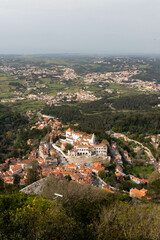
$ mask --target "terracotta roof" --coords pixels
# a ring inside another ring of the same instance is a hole
[[[120,174],[122,173],[116,173],[114,174],[118,177],[124,177]]]
[[[13,177],[6,177],[5,179],[4,177],[4,182],[9,183],[13,183]]]
[[[73,163],[66,165],[66,169],[76,169],[78,167],[74,164]]]
[[[57,169],[60,171],[64,171],[64,168],[61,166],[57,166],[56,170]]]
[[[19,182],[25,182],[27,180],[24,178],[19,180],[21,181]]]
[[[13,165],[15,166],[11,167],[11,171],[14,172],[22,168],[22,166],[20,165]]]
[[[135,194],[135,196],[140,197],[140,198],[145,196],[147,191],[146,189],[139,190],[135,188],[133,189],[131,189],[130,192],[131,196],[133,194]]]
[[[74,173],[70,171],[65,171],[64,170],[63,175],[72,175]]]
[[[103,168],[105,167],[98,166],[97,167],[93,167],[92,170],[100,171],[105,169]]]
[[[81,165],[80,169],[79,167],[79,171],[84,171],[85,169],[84,165]]]
[[[67,132],[71,132],[74,131],[70,128],[69,128],[65,131]]]
[[[101,166],[101,162],[95,162],[93,165],[93,167],[96,167]]]
[[[87,145],[77,145],[76,148],[85,148],[87,149],[91,146]]]
[[[103,143],[101,143],[97,145],[94,145],[94,147],[108,147]]]
[[[123,170],[121,166],[117,165],[116,168],[118,170]]]

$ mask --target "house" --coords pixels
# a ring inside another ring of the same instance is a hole
[[[13,184],[13,179],[14,181],[13,177],[5,177],[4,179],[4,183]]]
[[[85,169],[84,165],[81,165],[79,169],[78,169],[80,173],[85,171]]]
[[[27,142],[27,144],[33,146],[34,141],[32,140],[34,139],[28,139]]]
[[[73,149],[68,151],[68,155],[73,157],[78,156],[84,155],[89,156],[96,154],[94,155],[100,155],[107,156],[107,147],[106,145],[102,143],[100,144],[96,144],[95,139],[95,137],[94,132],[92,135],[75,132],[70,128],[69,127],[66,131],[66,138],[65,140],[61,139],[62,145],[62,149],[64,149],[64,147],[63,143],[68,143],[74,146]]]
[[[86,155],[91,156],[94,151],[94,149],[89,145],[76,145],[75,148],[77,151],[77,155]]]
[[[133,189],[130,189],[130,194],[129,192],[130,197],[134,198],[138,198],[141,199],[141,198],[146,196],[147,190],[143,188],[144,189],[139,190],[135,188],[131,188]]]
[[[57,150],[51,149],[50,151],[50,155],[53,157],[57,157],[58,155],[56,151]]]
[[[119,171],[119,173],[123,172],[123,168],[119,165],[117,165],[115,171],[116,169],[117,174]]]
[[[68,155],[73,156],[78,156],[85,155],[89,156],[96,155],[100,155],[107,156],[107,146],[104,144],[103,143],[98,145],[94,145],[86,144],[86,142],[82,141],[84,142],[80,141],[84,144],[80,144],[82,145],[77,144],[77,145],[75,144],[73,149],[69,151],[68,150]]]
[[[107,156],[107,147],[104,143],[100,143],[102,144],[94,145],[94,150],[97,155],[100,155]]]
[[[114,161],[116,165],[120,165],[123,166],[123,161],[122,163],[121,155],[116,155],[114,159]]]
[[[153,135],[151,137],[151,141],[154,143],[156,143],[157,139],[157,136]]]
[[[70,175],[72,179],[72,173],[73,175],[74,171],[66,171],[68,170],[65,171],[62,173],[64,177],[68,175]]]
[[[84,178],[84,182],[88,184],[91,184],[91,176],[88,176]]]
[[[124,157],[127,158],[128,156],[128,152],[126,151],[124,151]]]
[[[132,161],[130,157],[127,157],[126,160],[129,164],[132,164]]]
[[[19,185],[24,186],[26,183],[26,178],[21,178],[23,179],[20,179]]]
[[[66,166],[66,171],[75,171],[77,168],[78,167],[74,164],[72,163],[67,165]]]
[[[118,133],[114,133],[113,136],[118,139],[119,138],[123,138],[124,136],[124,134]]]
[[[31,160],[35,160],[37,158],[37,154],[36,150],[32,150],[34,151],[31,151],[29,156],[28,159]]]
[[[105,169],[106,168],[102,167],[101,162],[96,162],[93,164],[92,171],[92,172],[98,174],[98,172]]]
[[[44,161],[45,163],[46,161],[46,160],[49,154],[49,144],[45,142],[41,142],[41,144],[39,146],[39,157],[43,159]]]
[[[44,163],[43,159],[39,158],[36,159],[38,163],[40,166],[44,165]]]
[[[84,135],[81,133],[74,132],[71,128],[68,128],[66,131],[66,142],[72,144],[76,142],[80,142],[82,144],[87,144],[94,145],[95,143],[95,136],[94,134],[90,135]]]
[[[17,164],[15,165],[10,165],[9,171],[10,171],[12,175],[14,174],[18,174],[22,172],[23,171],[22,166],[21,164]]]
[[[116,172],[115,174],[117,178],[117,180],[123,180],[123,176],[120,172]]]
[[[127,143],[128,139],[125,135],[124,137],[124,141],[126,141]]]
[[[63,167],[59,165],[59,167],[58,165],[56,169],[61,172],[65,171],[64,170],[64,167]]]
[[[131,178],[131,181],[137,184],[147,184],[148,183],[148,179],[141,179],[133,176],[129,177]]]
[[[56,169],[53,171],[53,174],[55,177],[62,178],[63,176],[62,172]]]
[[[80,182],[78,181],[83,179],[83,178],[81,174],[79,173],[76,173],[72,174],[72,180],[78,182]]]
[[[8,163],[12,164],[15,164],[18,160],[18,159],[13,157],[11,158],[10,158],[6,160],[5,159],[5,163],[10,164]]]

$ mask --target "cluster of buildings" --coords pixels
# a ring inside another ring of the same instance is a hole
[[[46,66],[39,64],[39,66],[36,65],[36,66],[28,64],[22,66],[18,65],[16,68],[16,66],[12,66],[12,64],[6,64],[0,66],[0,70],[6,73],[8,73],[8,72],[17,79],[19,78],[23,78],[28,83],[33,80],[36,76],[39,79],[49,77],[58,77],[58,75],[60,71],[63,72],[63,68],[62,66],[58,66],[54,65]]]
[[[84,84],[89,85],[92,83],[99,83],[99,87],[101,87],[103,91],[105,91],[111,94],[115,90],[106,88],[106,84],[117,83],[125,86],[131,88],[137,88],[141,91],[150,92],[160,91],[160,84],[157,84],[155,80],[151,81],[144,81],[135,78],[136,75],[142,73],[142,69],[138,70],[138,65],[134,65],[130,66],[126,63],[126,65],[123,64],[125,70],[120,71],[120,69],[119,65],[113,65],[113,68],[117,68],[119,71],[111,71],[103,73],[95,73],[97,72],[87,74],[84,76],[80,76],[76,74],[73,68],[63,67],[65,66],[38,64],[40,66],[27,64],[22,66],[15,66],[7,63],[1,66],[0,65],[0,70],[6,73],[10,73],[10,75],[14,77],[15,81],[19,82],[21,79],[22,84],[15,86],[13,90],[14,97],[0,100],[3,102],[9,102],[22,101],[28,99],[36,100],[41,101],[45,101],[49,105],[53,104],[58,105],[64,102],[77,101],[94,101],[98,99],[94,94],[88,91],[82,91],[75,93],[65,93],[59,92],[56,96],[52,96],[48,95],[46,90],[49,86],[48,83],[52,85],[52,80],[43,81],[43,79],[56,79],[60,84],[64,84],[70,80],[80,81],[84,81]],[[125,60],[120,59],[116,59],[115,62],[125,62]],[[99,63],[103,64],[103,61],[98,61]],[[143,62],[138,62],[143,64]]]
[[[118,180],[123,180],[123,179],[125,175],[123,171],[123,162],[122,157],[117,148],[117,144],[114,142],[113,141],[110,147],[110,150],[112,154],[113,158],[112,160],[116,167],[115,170],[115,174]]]
[[[61,179],[69,176],[70,180],[77,182],[81,184],[91,184],[91,177],[92,173],[91,169],[83,165],[79,166],[76,165],[72,163],[71,164],[67,164],[64,166],[60,166],[60,165],[55,168],[52,172],[53,173],[50,173],[44,170],[45,171],[41,173],[46,176],[53,174],[56,177]]]
[[[102,98],[97,98],[92,92],[83,90],[79,90],[81,91],[75,93],[65,92],[58,92],[57,95],[53,96],[47,95],[48,94],[43,94],[43,92],[35,94],[29,94],[25,96],[24,96],[23,92],[18,91],[14,91],[14,94],[17,95],[16,97],[7,99],[2,99],[1,102],[13,102],[27,100],[27,99],[41,101],[45,102],[48,105],[52,105],[59,106],[61,103],[66,102],[80,102],[89,101],[93,101],[101,99]],[[30,91],[28,87],[26,91]]]
[[[112,72],[108,72],[103,74],[99,73],[97,73],[87,74],[84,78],[85,83],[89,84],[87,83],[101,82],[102,85],[103,81],[106,83],[118,83],[120,84],[124,82],[128,82],[129,79],[134,76],[138,74],[139,73],[138,70],[127,70],[129,71]]]
[[[38,161],[41,166],[41,167],[46,166],[53,165],[57,166],[58,164],[58,155],[56,151],[52,146],[53,145],[46,142],[47,141],[42,141],[39,146],[38,153],[38,159],[37,159]]]
[[[64,72],[62,78],[63,80],[63,78],[68,81],[69,80],[73,80],[79,78],[79,77],[72,68],[64,68],[63,70]]]
[[[3,183],[13,184],[14,182],[14,175],[19,175],[20,180],[19,184],[21,185],[25,185],[27,177],[27,170],[30,166],[31,161],[29,159],[21,161],[20,159],[14,158],[9,158],[11,159],[7,159],[4,164],[0,164],[0,178],[5,182]]]
[[[115,174],[118,180],[122,180],[127,176],[123,171],[123,164],[122,155],[118,152],[117,147],[117,145],[114,141],[111,145],[110,149],[113,156],[113,162],[114,162],[116,166],[115,170]],[[134,183],[139,184],[144,184],[142,185],[148,184],[148,179],[141,179],[132,175],[127,175],[129,176],[131,181]],[[125,151],[123,153],[123,158],[126,163],[131,164],[132,164],[132,160],[131,159],[128,155],[128,153],[129,152]]]
[[[41,130],[45,128],[45,127],[49,127],[51,128],[50,137],[58,136],[63,135],[62,130],[62,129],[64,126],[59,120],[53,117],[45,115],[39,114],[39,121],[34,124],[31,128],[32,129],[37,129]]]
[[[42,174],[44,176],[48,176],[53,175],[58,178],[60,179],[67,178],[69,177],[71,181],[77,182],[81,184],[92,184],[92,175],[93,173],[98,174],[98,171],[103,170],[104,170],[104,166],[103,168],[101,162],[95,162],[92,167],[87,167],[87,166],[83,164],[82,165],[72,164],[74,163],[67,164],[64,166],[59,165],[52,169],[52,170],[48,168],[44,169],[46,168],[43,169]]]
[[[139,79],[135,79],[135,77],[136,75],[141,73],[141,71],[137,70],[126,70],[128,71],[112,72],[108,72],[103,74],[97,73],[87,74],[84,78],[84,82],[87,84],[95,83],[99,82],[102,83],[98,86],[105,88],[103,85],[107,83],[112,84],[110,83],[115,83],[123,85],[130,88],[137,88],[141,91],[148,92],[159,92],[160,90],[160,85],[159,83],[158,85],[156,81],[144,81]],[[114,91],[111,89],[106,88],[105,91],[109,92],[107,93],[111,93]]]
[[[68,163],[68,157],[74,160],[78,157],[86,159],[85,157],[103,156],[103,157],[107,158],[108,147],[105,144],[96,142],[94,134],[88,134],[79,132],[75,132],[73,129],[69,128],[65,130],[69,125],[63,125],[59,120],[49,116],[43,115],[39,113],[39,120],[32,128],[36,128],[40,130],[48,126],[50,127],[49,137],[49,141],[41,141],[39,145],[38,149],[33,149],[30,153],[27,159],[23,160],[18,159],[14,158],[7,159],[4,164],[0,164],[0,177],[7,183],[13,184],[14,180],[14,174],[19,175],[20,179],[20,185],[25,185],[27,178],[27,171],[31,166],[32,161],[36,159],[37,169],[40,178],[44,176],[46,177],[52,175],[60,179],[66,178],[72,181],[77,182],[81,184],[90,184],[94,185],[94,177],[91,177],[96,175],[99,180],[98,171],[105,170],[101,162],[97,162],[88,164]],[[115,142],[111,142],[110,150],[112,157],[112,161],[115,165],[115,173],[117,180],[123,181],[127,175],[123,171],[123,161],[125,160],[129,164],[133,164],[129,156],[127,151],[123,151],[123,156],[119,153],[117,145]],[[146,195],[147,190],[130,189],[130,197],[136,197],[140,198]],[[135,177],[129,174],[131,181],[137,184],[147,184],[148,180]],[[103,188],[110,192],[113,192],[111,186],[104,184]],[[53,139],[56,139],[57,136],[59,138],[58,145],[53,144]],[[33,139],[28,139],[27,144],[30,145],[34,145]],[[63,151],[66,150],[67,145],[71,146],[70,147],[66,156]],[[113,137],[125,137],[120,135],[119,135]],[[28,112],[30,117],[31,112]],[[100,181],[104,181],[102,179]]]
[[[74,147],[70,150],[68,150],[68,155],[73,157],[82,156],[87,156],[100,155],[107,156],[107,146],[104,144],[103,143],[97,144],[95,140],[95,136],[94,134],[90,135],[91,134],[85,134],[77,132],[76,132],[70,128],[66,130],[66,139],[61,139],[62,145],[63,146],[67,144],[67,143],[72,145]]]
[[[104,170],[104,166],[103,168],[100,161],[93,164],[86,166],[84,164],[80,165],[73,164],[69,164],[67,160],[61,154],[63,151],[66,144],[73,144],[73,150],[68,151],[68,155],[73,157],[73,152],[75,153],[74,157],[78,156],[91,156],[100,155],[107,156],[107,146],[104,144],[96,144],[95,137],[93,133],[92,135],[76,132],[69,128],[66,130],[64,135],[64,129],[68,126],[62,124],[59,120],[49,116],[39,114],[39,120],[31,129],[35,128],[40,130],[48,126],[50,127],[49,138],[49,142],[45,141],[41,141],[39,145],[38,149],[33,149],[30,153],[27,159],[23,160],[18,159],[14,158],[7,159],[4,163],[0,165],[0,176],[4,181],[5,183],[9,183],[13,184],[14,180],[14,174],[19,175],[20,179],[20,185],[25,185],[27,177],[27,169],[31,167],[32,160],[36,160],[39,177],[53,175],[60,178],[64,177],[69,175],[72,181],[74,181],[85,184],[91,184],[91,179],[92,173],[98,174],[98,171]],[[61,146],[62,148],[57,147],[53,144],[53,140],[57,137],[59,137],[63,135],[63,139],[60,138]],[[33,146],[35,145],[34,139],[28,139],[27,144]],[[29,116],[31,115],[31,112],[28,112]]]

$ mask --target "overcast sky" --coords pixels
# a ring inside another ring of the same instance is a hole
[[[12,54],[57,53],[89,53],[112,54],[160,54],[160,0],[0,0],[0,53]]]

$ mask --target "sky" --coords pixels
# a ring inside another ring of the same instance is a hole
[[[31,54],[64,53],[97,54],[160,54],[160,0],[0,0],[0,54]]]

